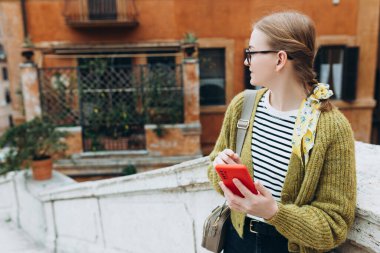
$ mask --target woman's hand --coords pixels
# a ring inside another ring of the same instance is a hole
[[[230,149],[224,149],[223,151],[218,153],[218,156],[214,159],[213,163],[214,169],[217,164],[241,164],[241,162],[240,158],[235,152]]]
[[[277,203],[273,197],[270,191],[261,184],[261,182],[255,182],[256,189],[260,192],[258,195],[253,194],[250,190],[243,185],[238,179],[234,178],[233,181],[236,186],[242,194],[244,198],[234,194],[226,187],[222,181],[218,182],[223,191],[229,207],[234,210],[267,219],[271,218],[277,213],[278,209]]]

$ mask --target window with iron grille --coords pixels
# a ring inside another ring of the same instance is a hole
[[[91,20],[113,20],[117,19],[117,9],[116,0],[88,0],[88,4],[89,18]]]

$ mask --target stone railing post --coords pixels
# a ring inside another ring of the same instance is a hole
[[[36,117],[41,116],[41,109],[40,96],[38,78],[38,71],[37,66],[34,62],[28,61],[20,65],[21,83],[24,103],[25,117],[26,121],[29,121]]]
[[[199,94],[200,81],[199,80],[199,64],[197,59],[191,58],[185,58],[183,62],[183,78],[184,100],[184,123],[186,124],[195,123],[199,123],[200,117]]]

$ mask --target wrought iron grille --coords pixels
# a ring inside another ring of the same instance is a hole
[[[83,147],[85,151],[104,150],[145,149],[145,143],[144,124],[183,123],[183,98],[182,69],[181,65],[166,65],[162,64],[146,65],[108,66],[106,61],[96,59],[83,66],[75,68],[49,68],[40,70],[40,89],[42,109],[43,114],[60,126],[71,126],[78,125],[82,126],[83,138]]]
[[[116,0],[88,0],[88,5],[89,19],[93,20],[116,19],[117,17],[117,9]]]
[[[80,125],[80,112],[78,79],[77,77],[78,73],[76,68],[47,68],[39,70],[40,92],[42,113],[50,118],[57,126],[76,126]]]

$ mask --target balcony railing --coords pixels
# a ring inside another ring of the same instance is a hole
[[[100,58],[83,62],[83,66],[75,67],[49,68],[40,69],[39,76],[42,114],[59,126],[82,126],[83,151],[146,149],[144,124],[176,124],[184,122],[184,93],[182,71],[182,65],[166,65],[162,64],[144,65],[124,65],[116,66],[108,64],[106,59]]]
[[[64,13],[65,18],[68,25],[75,27],[106,27],[115,26],[134,27],[138,25],[137,15],[137,11],[134,0],[65,0]]]

